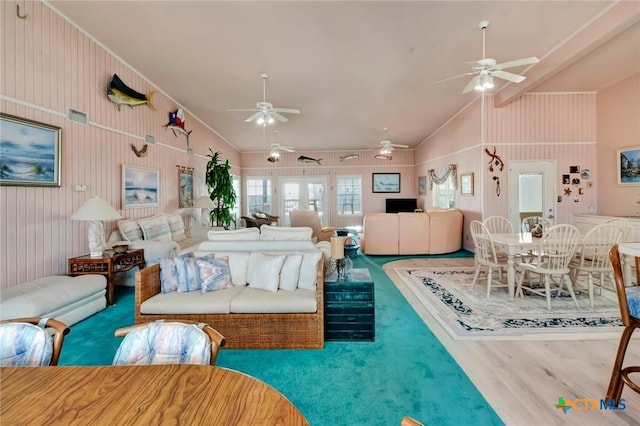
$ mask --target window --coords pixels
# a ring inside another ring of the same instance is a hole
[[[237,228],[241,210],[241,199],[242,201],[241,192],[241,180],[240,176],[232,175],[232,184],[236,194],[236,202],[234,207],[231,211],[233,217],[235,221],[235,228]]]
[[[247,203],[247,211],[249,214],[257,212],[271,213],[271,180],[268,178],[252,177],[248,177],[246,181]]]
[[[434,183],[433,188],[434,188],[433,193],[432,203],[434,207],[441,208],[453,208],[455,203],[455,189],[453,183],[452,174],[450,174],[446,181],[439,185]]]
[[[337,176],[337,199],[338,215],[362,215],[361,176]]]

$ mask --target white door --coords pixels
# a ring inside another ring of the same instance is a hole
[[[314,210],[318,211],[322,226],[326,226],[328,219],[327,217],[328,213],[327,177],[284,177],[280,178],[280,205],[281,219],[284,214],[284,224],[289,225],[290,221],[289,211],[297,210]]]
[[[556,168],[555,161],[509,161],[509,219],[514,226],[514,230],[520,230],[521,218],[525,216],[543,216],[555,223],[555,188]]]

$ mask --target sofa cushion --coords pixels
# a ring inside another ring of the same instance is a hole
[[[140,306],[140,312],[144,314],[226,314],[230,313],[230,306],[231,300],[245,290],[246,286],[234,286],[222,290],[204,293],[197,292],[158,294],[144,301]],[[265,291],[259,291],[263,294],[267,294]]]
[[[220,251],[222,252],[209,253],[210,256],[214,256],[216,258],[227,257],[228,259],[231,275],[231,281],[234,286],[245,286],[248,281],[247,276],[250,254],[250,252],[244,251]]]
[[[170,214],[166,215],[169,225],[171,234],[171,238],[173,241],[180,242],[187,239],[186,231],[185,230],[185,226],[182,217],[178,214]]]
[[[207,234],[207,238],[211,241],[251,241],[260,239],[260,232],[258,228],[242,228],[244,229],[230,230],[210,230]]]
[[[313,229],[308,227],[283,227],[267,225],[263,225],[260,228],[260,240],[273,241],[275,240],[280,241],[289,241],[294,240],[298,241],[303,240],[311,240]]]
[[[303,257],[300,269],[300,274],[298,282],[298,288],[303,289],[311,290],[315,292],[317,283],[317,264],[322,258],[323,252],[319,250],[315,251],[309,252],[303,252]]]
[[[164,293],[170,293],[178,290],[180,283],[180,273],[177,266],[177,260],[181,258],[192,257],[192,253],[188,253],[181,256],[171,257],[163,257],[158,259],[158,263],[160,264],[160,270],[161,292]],[[186,270],[182,271],[183,277],[186,273]]]
[[[117,222],[118,228],[122,237],[127,241],[132,242],[139,241],[143,239],[143,235],[137,219],[128,219],[126,220],[121,220]]]
[[[291,254],[287,256],[280,272],[280,276],[279,289],[281,290],[294,291],[297,287],[300,274],[300,269],[303,257],[302,254]]]
[[[249,277],[248,279],[250,288],[260,289],[272,292],[277,292],[280,280],[280,273],[287,255],[274,255],[258,252],[253,252],[250,254],[249,269]]]
[[[211,259],[209,258],[197,258],[197,265],[200,273],[201,291],[204,293],[212,291],[221,290],[231,286],[231,276],[230,269],[227,257]]]
[[[85,275],[74,277],[54,275],[40,278],[0,290],[0,319],[8,319],[22,317],[41,316],[86,298],[92,294],[102,292],[102,296],[106,287],[106,278],[101,275]]]
[[[165,214],[159,214],[149,218],[139,219],[138,222],[142,231],[145,240],[162,241],[172,241],[171,229],[170,228],[169,223]]]
[[[268,292],[258,289],[247,287],[233,299],[232,298],[230,309],[232,313],[313,313],[317,311],[317,301],[315,291],[311,291],[306,289],[297,289],[294,291],[286,291]]]
[[[182,256],[175,258],[175,262],[178,279],[178,292],[189,292],[199,290],[201,289],[200,274],[196,260],[193,256]]]

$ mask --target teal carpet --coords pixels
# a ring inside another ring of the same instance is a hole
[[[402,416],[409,415],[428,425],[496,425],[503,423],[464,373],[421,320],[383,271],[380,265],[403,257],[359,255],[354,261],[354,267],[368,267],[375,283],[376,313],[376,342],[326,342],[324,350],[222,350],[218,358],[217,365],[241,371],[256,377],[276,388],[295,404],[313,426],[351,426],[398,425]],[[129,288],[118,288],[116,295],[117,304],[73,326],[65,341],[59,365],[109,365],[121,340],[112,336],[115,329],[133,323],[133,291]],[[453,256],[471,256],[468,252],[460,251]]]

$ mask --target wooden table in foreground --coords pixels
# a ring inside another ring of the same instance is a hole
[[[1,424],[50,425],[164,425],[308,425],[307,421],[297,408],[278,391],[260,380],[234,370],[211,366],[170,364],[170,365],[77,367],[0,367],[0,387],[2,391],[2,402],[0,406],[0,420]]]

